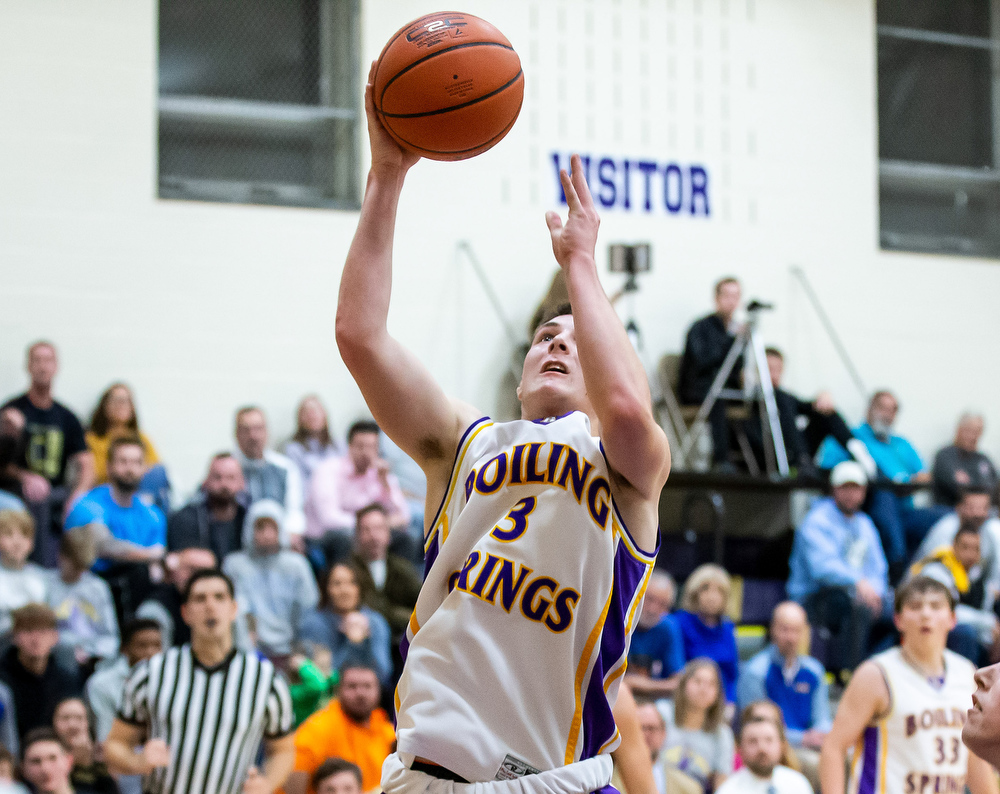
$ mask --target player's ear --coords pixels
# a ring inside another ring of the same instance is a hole
[[[522,399],[522,386],[520,382],[519,382],[516,388],[516,396],[519,401],[523,400]]]

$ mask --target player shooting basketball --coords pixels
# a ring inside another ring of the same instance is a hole
[[[498,781],[496,790],[589,792],[610,784],[610,752],[619,741],[611,712],[625,664],[629,635],[658,546],[657,506],[671,461],[665,435],[654,419],[645,373],[597,277],[595,250],[599,220],[577,156],[572,159],[572,175],[560,174],[570,213],[564,225],[556,212],[546,214],[554,254],[566,277],[573,312],[546,319],[535,332],[518,388],[523,420],[495,424],[473,407],[448,398],[421,363],[387,332],[395,218],[404,176],[419,158],[399,147],[382,129],[373,108],[371,74],[365,95],[372,159],[359,224],[342,275],[336,326],[339,349],[379,425],[427,474],[426,578],[404,641],[406,661],[397,692],[398,754],[387,759],[382,782],[387,794],[438,785],[434,778],[460,783]]]

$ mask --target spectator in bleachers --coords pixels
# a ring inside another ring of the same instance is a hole
[[[136,664],[153,656],[161,651],[163,647],[161,628],[155,620],[144,618],[134,618],[123,625],[120,653],[112,664],[100,667],[87,681],[85,688],[86,699],[94,714],[95,722],[94,727],[97,741],[103,742],[109,733],[116,714],[125,683]]]
[[[819,790],[818,767],[813,768],[812,773],[806,771],[803,767],[798,754],[803,751],[793,749],[787,738],[784,716],[780,707],[770,700],[763,699],[752,703],[743,708],[739,715],[739,722],[742,724],[756,719],[769,720],[779,728],[783,750],[780,761],[782,765],[806,775],[814,789]],[[810,774],[815,775],[815,782],[810,778]]]
[[[29,735],[25,736],[22,760],[22,775],[31,787],[34,794],[99,794],[92,789],[74,786],[69,779],[73,766],[73,755],[50,726],[42,726],[31,731]]]
[[[682,404],[700,405],[704,402],[715,379],[741,328],[733,318],[741,300],[741,285],[735,277],[725,277],[715,284],[715,312],[695,322],[687,333],[679,371],[678,397]],[[731,467],[728,458],[730,439],[728,422],[725,412],[726,400],[716,400],[708,416],[713,445],[713,465],[726,470]],[[724,388],[739,389],[742,364],[738,361],[724,384]]]
[[[631,641],[628,656],[628,666],[625,679],[635,694],[650,697],[660,697],[671,694],[676,687],[679,674],[685,663],[684,643],[679,627],[670,613],[674,604],[676,588],[672,577],[664,571],[655,568],[650,576],[642,606]]]
[[[899,409],[899,402],[891,391],[881,390],[875,393],[870,402],[865,423],[854,429],[852,434],[867,447],[877,471],[866,470],[871,486],[865,506],[879,533],[885,556],[890,569],[890,580],[896,582],[903,574],[911,552],[916,549],[932,525],[944,513],[939,508],[914,509],[911,496],[898,496],[890,490],[878,488],[879,479],[898,483],[930,483],[931,477],[917,451],[907,439],[892,432]],[[827,470],[840,462],[851,459],[848,451],[832,438],[827,438],[820,451],[819,466]]]
[[[1,510],[0,515],[0,638],[11,630],[13,611],[27,604],[45,602],[47,589],[45,570],[29,561],[35,538],[35,525],[31,515],[21,510]]]
[[[314,772],[310,781],[311,788],[314,794],[362,794],[362,774],[360,768],[355,764],[340,758],[330,758],[323,762]]]
[[[169,483],[166,472],[150,439],[140,428],[132,392],[126,384],[118,382],[111,385],[102,395],[91,417],[85,440],[93,456],[94,466],[94,486],[108,482],[107,460],[110,443],[117,437],[139,437],[143,444],[145,469],[139,491],[165,512],[169,509]]]
[[[327,460],[315,470],[310,486],[306,504],[309,537],[324,546],[329,564],[348,558],[357,511],[374,503],[381,504],[387,512],[392,530],[405,530],[409,521],[408,508],[397,479],[390,471],[389,464],[379,456],[379,428],[373,421],[358,421],[348,431],[348,451],[346,456]]]
[[[738,655],[735,636],[735,626],[725,613],[731,590],[731,581],[727,572],[718,565],[704,564],[695,569],[690,575],[684,586],[680,610],[673,615],[683,641],[685,661],[706,657],[714,661],[719,667],[723,683],[723,692],[727,702],[734,703],[736,699],[736,683],[738,675]]]
[[[984,430],[984,420],[981,414],[963,413],[959,420],[953,444],[940,449],[935,456],[932,468],[935,502],[952,508],[958,502],[964,490],[971,488],[988,492],[992,499],[996,497],[998,482],[997,471],[990,458],[977,449]]]
[[[741,721],[739,741],[739,750],[744,766],[717,789],[717,794],[814,794],[809,782],[801,773],[781,764],[784,747],[781,724],[773,720],[764,718],[752,718]]]
[[[242,534],[249,497],[245,490],[245,483],[241,466],[231,453],[223,452],[212,456],[206,478],[201,487],[189,503],[170,515],[167,524],[167,548],[172,552],[190,548],[200,548],[212,551],[218,559],[223,559],[229,554],[242,549]]]
[[[303,511],[303,488],[298,468],[289,458],[268,448],[268,430],[265,416],[262,410],[254,405],[239,409],[236,415],[236,439],[238,447],[236,457],[242,468],[246,488],[252,502],[267,498],[279,502],[285,509],[285,524],[292,548],[298,551],[303,551],[302,535],[305,529],[305,517]]]
[[[361,594],[355,569],[345,563],[335,563],[329,570],[323,583],[319,608],[306,614],[300,627],[300,639],[328,647],[333,655],[332,664],[335,669],[341,669],[345,664],[358,662],[370,666],[377,671],[379,680],[388,685],[393,669],[390,645],[391,633],[387,622],[379,613],[361,603]]]
[[[13,644],[0,657],[0,678],[13,692],[19,732],[21,739],[30,729],[51,725],[55,707],[63,698],[81,695],[81,683],[78,671],[58,664],[52,654],[59,640],[55,614],[44,604],[32,603],[15,610],[13,617]]]
[[[689,661],[681,674],[673,701],[660,699],[656,704],[663,715],[668,730],[663,755],[667,763],[697,780],[707,793],[717,789],[733,771],[735,750],[733,733],[725,719],[726,700],[718,665],[710,659],[702,658]]]
[[[658,794],[704,794],[704,787],[692,777],[677,769],[666,761],[663,752],[667,736],[667,727],[663,716],[658,708],[651,702],[637,704],[637,715],[645,742],[651,757],[654,780]]]
[[[969,487],[963,490],[954,509],[939,519],[927,534],[914,556],[915,562],[924,559],[942,547],[950,546],[960,528],[964,528],[978,532],[980,539],[981,566],[984,570],[986,581],[1000,586],[1000,519],[992,514],[991,505],[992,494],[988,491]]]
[[[285,785],[285,794],[306,794],[310,778],[325,760],[332,757],[340,757],[357,765],[361,770],[362,788],[366,792],[376,790],[380,784],[382,764],[395,746],[395,731],[386,713],[378,706],[380,697],[379,679],[375,670],[363,664],[350,663],[340,668],[341,680],[338,696],[325,707],[306,720],[295,733],[295,766]]]
[[[0,792],[7,794],[30,794],[29,790],[18,780],[16,757],[16,751],[0,742]]]
[[[778,348],[768,347],[765,351],[767,366],[774,390],[775,401],[787,457],[790,465],[798,468],[800,476],[815,476],[814,457],[825,439],[829,436],[842,445],[856,458],[871,459],[862,441],[854,438],[844,419],[837,411],[830,394],[824,391],[811,401],[801,399],[782,388],[784,369],[784,356]],[[763,429],[759,417],[752,417],[745,422],[747,437],[762,469],[764,461]]]
[[[401,556],[405,556],[422,570],[424,562],[424,530],[427,483],[426,476],[420,466],[384,433],[380,433],[380,449],[391,470],[396,477],[408,508],[409,518],[406,536],[401,532],[394,533],[393,542],[389,547],[393,552]]]
[[[396,642],[402,636],[408,624],[422,584],[422,579],[414,566],[408,559],[389,553],[390,535],[389,517],[381,504],[371,504],[357,513],[353,550],[350,561],[355,571],[361,594],[361,603],[375,610],[384,617]]]
[[[222,569],[233,581],[236,588],[237,599],[254,619],[257,635],[257,648],[281,669],[291,652],[298,628],[305,614],[315,609],[319,600],[316,582],[308,563],[303,555],[289,549],[288,534],[284,524],[284,511],[279,503],[270,499],[262,499],[253,503],[248,510],[244,526],[243,551],[235,552],[224,558]]]
[[[822,742],[832,725],[826,672],[821,662],[802,651],[808,632],[807,616],[800,604],[787,600],[774,609],[770,628],[771,644],[748,661],[741,669],[737,691],[738,703],[741,709],[746,709],[754,703],[766,699],[774,703],[783,722],[783,732],[805,766],[817,770]]]
[[[886,560],[875,528],[870,518],[860,510],[866,496],[867,478],[860,464],[852,460],[835,465],[830,478],[832,495],[816,502],[796,530],[789,565],[788,596],[803,605],[814,630],[830,634],[830,651],[827,666],[838,672],[854,669],[867,654],[869,639],[873,624],[890,616],[892,607]]]
[[[71,410],[54,399],[52,391],[58,363],[55,347],[50,342],[41,341],[30,345],[27,355],[27,369],[30,379],[29,391],[3,404],[2,409],[14,408],[19,414],[24,430],[18,458],[7,465],[6,476],[17,481],[20,491],[19,496],[25,500],[36,522],[37,534],[34,561],[54,567],[56,559],[56,523],[64,517],[75,502],[91,489],[93,481],[93,459],[86,445],[82,424]],[[71,482],[68,477],[70,471],[75,471],[75,481]]]
[[[183,594],[188,582],[196,571],[204,569],[214,569],[218,562],[210,550],[193,547],[169,554],[165,562],[166,580],[155,587],[150,593],[150,597],[141,603],[136,611],[136,617],[153,619],[160,627],[162,634],[162,643],[165,648],[183,645],[190,641],[190,628],[181,616],[181,607],[183,603]]]
[[[26,509],[20,497],[22,493],[21,484],[17,476],[18,471],[17,462],[25,456],[26,440],[25,427],[26,423],[24,415],[16,408],[9,407],[0,409],[0,496],[1,504],[8,505],[10,499],[15,499]]]
[[[924,575],[944,583],[952,592],[956,602],[955,612],[957,623],[948,636],[948,647],[979,666],[987,662],[990,650],[1000,639],[1000,622],[994,609],[997,593],[997,581],[988,581],[982,563],[980,530],[970,526],[960,526],[951,544],[940,546],[910,568],[910,576]]]
[[[339,682],[339,672],[332,669],[332,654],[324,646],[299,642],[287,664],[287,674],[295,719],[296,728],[324,704],[328,695],[334,690]]]
[[[117,652],[120,640],[112,593],[104,580],[89,571],[96,558],[95,539],[87,526],[65,531],[60,541],[59,566],[58,571],[47,571],[47,602],[56,614],[61,644],[74,650],[76,660],[88,674],[101,660],[113,657]]]
[[[69,749],[73,757],[73,765],[70,780],[75,790],[91,790],[100,794],[118,794],[118,786],[108,771],[107,766],[100,760],[88,707],[84,700],[78,697],[71,697],[63,700],[57,705],[54,713],[52,727],[59,738]]]
[[[304,491],[303,498],[308,492],[309,483],[315,469],[322,463],[341,454],[340,448],[330,431],[327,411],[317,395],[307,395],[299,404],[296,415],[296,430],[291,440],[285,445],[284,454],[298,467]]]

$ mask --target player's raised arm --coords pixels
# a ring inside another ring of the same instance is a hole
[[[386,330],[391,287],[393,239],[398,203],[405,175],[420,157],[401,148],[384,130],[375,111],[372,93],[373,63],[364,95],[372,158],[358,225],[342,274],[336,318],[336,338],[342,358],[358,384],[377,423],[403,450],[425,468],[439,461],[451,462],[457,441],[467,422],[475,418],[472,409],[449,400],[423,365]]]
[[[601,436],[609,462],[615,471],[647,501],[656,501],[669,472],[670,454],[666,436],[654,418],[646,373],[598,278],[595,255],[599,218],[583,173],[580,156],[572,155],[570,175],[561,170],[560,175],[569,210],[566,224],[555,211],[546,214],[555,256],[565,275],[575,323],[575,338],[589,398],[601,423]]]

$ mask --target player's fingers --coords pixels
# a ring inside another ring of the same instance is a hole
[[[565,169],[560,169],[560,179],[567,205],[570,210],[579,209],[581,204],[571,177]]]
[[[560,231],[562,227],[562,223],[560,215],[554,211],[549,211],[545,213],[545,221],[550,233],[552,233]]]
[[[374,85],[374,79],[377,68],[378,62],[377,60],[373,60],[370,66],[367,83]]]
[[[581,205],[586,208],[593,207],[593,201],[585,175],[580,155],[574,153],[571,157],[571,176],[574,188],[579,198]]]

